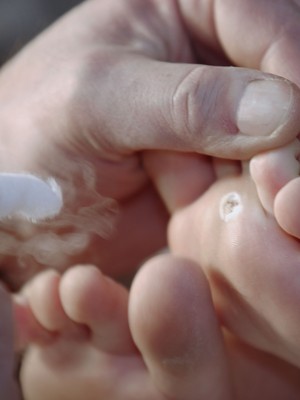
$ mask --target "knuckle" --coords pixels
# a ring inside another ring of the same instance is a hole
[[[193,67],[181,80],[175,89],[171,101],[171,110],[172,116],[175,122],[175,126],[179,126],[180,133],[184,132],[189,136],[194,136],[204,131],[208,123],[208,119],[214,110],[216,105],[216,92],[215,83],[208,68],[202,67]]]
[[[217,138],[223,138],[228,134],[235,133],[237,128],[231,111],[230,92],[230,79],[226,79],[226,75],[220,75],[220,71],[215,68],[207,66],[194,66],[182,77],[174,91],[171,98],[170,112],[173,125],[175,128],[175,134],[187,141],[200,146],[200,150],[205,148],[207,153],[215,146]]]

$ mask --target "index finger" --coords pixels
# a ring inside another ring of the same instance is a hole
[[[218,0],[214,2],[194,1],[183,1],[180,4],[185,21],[189,30],[193,30],[196,40],[203,42],[205,39],[212,48],[222,48],[226,54],[236,65],[245,67],[258,69],[262,71],[282,76],[300,85],[300,48],[299,44],[300,34],[300,2],[296,0]],[[212,23],[200,24],[200,17],[204,13],[206,20]]]

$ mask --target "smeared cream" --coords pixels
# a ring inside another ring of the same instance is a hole
[[[240,195],[236,192],[230,192],[223,196],[221,199],[219,207],[219,212],[220,216],[223,221],[228,222],[236,217],[241,212],[243,207]]]
[[[44,180],[32,174],[26,173],[0,173],[0,219],[22,218],[29,221],[36,222],[54,217],[59,214],[63,206],[63,198],[61,189],[55,179],[51,178]]]

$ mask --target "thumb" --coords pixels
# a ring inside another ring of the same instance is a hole
[[[224,158],[245,159],[258,152],[274,147],[280,146],[294,139],[299,131],[300,123],[300,114],[296,111],[300,105],[300,93],[298,88],[287,80],[257,71],[239,68],[217,67],[182,64],[163,63],[136,56],[115,63],[110,69],[109,78],[97,77],[102,81],[92,87],[101,87],[101,91],[83,96],[93,103],[85,104],[89,108],[98,107],[92,115],[97,115],[97,127],[103,127],[100,140],[106,135],[106,139],[119,151],[124,152],[148,149],[191,151]],[[111,94],[112,79],[118,90],[118,96]]]

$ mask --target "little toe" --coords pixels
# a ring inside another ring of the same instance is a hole
[[[290,181],[299,175],[299,162],[298,160],[300,152],[300,143],[298,139],[284,147],[260,154],[252,158],[250,162],[250,173],[252,178],[256,185],[258,195],[262,204],[266,211],[270,212],[272,215],[274,212],[274,200],[279,190],[285,186]]]
[[[74,267],[66,272],[63,277],[60,284],[60,291],[63,307],[67,315],[74,321],[81,324],[85,324],[89,328],[92,342],[95,347],[102,351],[111,353],[124,354],[136,352],[131,336],[128,323],[128,293],[125,288],[116,282],[104,276],[96,267],[88,265]]]
[[[24,296],[17,294],[13,296],[13,309],[15,324],[14,344],[16,352],[23,351],[29,345],[33,343],[43,345],[51,344],[56,338],[55,332],[51,332],[41,325],[35,316],[30,306],[24,297]]]

